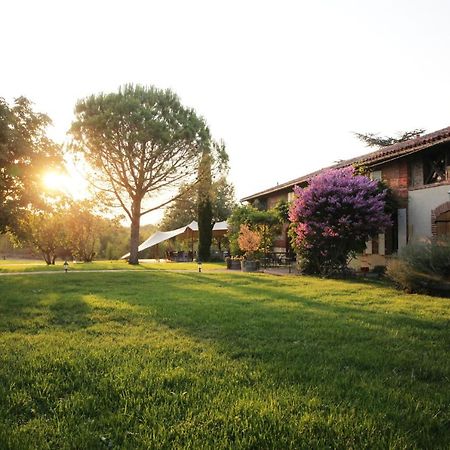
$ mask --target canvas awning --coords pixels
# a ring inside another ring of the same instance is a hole
[[[157,231],[141,244],[140,244],[138,248],[138,252],[139,252],[154,246],[162,242],[177,236],[180,236],[184,238],[192,238],[198,236],[198,224],[196,221],[192,221],[191,223],[186,226],[174,230],[168,231]],[[217,237],[222,236],[228,231],[228,226],[226,221],[215,223],[213,227],[213,237]],[[127,254],[122,256],[120,259],[126,259],[131,254],[127,253]]]

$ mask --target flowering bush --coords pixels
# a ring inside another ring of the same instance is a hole
[[[253,255],[259,248],[261,241],[260,235],[256,231],[252,231],[247,225],[243,224],[240,226],[240,230],[238,240],[239,248],[244,252],[247,259],[252,259]]]
[[[380,190],[376,181],[371,180],[365,176],[356,174],[353,167],[326,170],[310,180],[309,186],[303,189],[299,187],[294,188],[296,198],[290,208],[289,218],[292,223],[291,228],[291,234],[292,242],[298,253],[301,267],[305,272],[327,275],[346,270],[349,257],[355,253],[363,251],[366,242],[371,236],[384,230],[391,222],[389,216],[385,211],[385,203],[386,191]]]

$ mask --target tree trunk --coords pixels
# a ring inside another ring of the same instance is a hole
[[[133,217],[131,223],[130,248],[130,252],[129,263],[134,265],[139,264],[138,255],[139,238],[140,224],[140,201],[134,201],[132,207],[132,215]]]
[[[43,252],[43,257],[47,265],[51,265],[51,258],[49,253],[47,252]]]

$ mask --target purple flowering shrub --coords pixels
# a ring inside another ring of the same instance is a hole
[[[365,242],[372,236],[385,230],[391,223],[389,215],[385,210],[386,191],[379,189],[377,181],[373,181],[365,176],[356,174],[354,167],[327,170],[312,178],[307,188],[294,187],[295,199],[290,208],[289,218],[292,223],[291,228],[291,234],[292,242],[300,258],[300,263],[304,272],[326,275],[332,275],[346,270],[349,258],[357,252],[362,252],[365,247]]]

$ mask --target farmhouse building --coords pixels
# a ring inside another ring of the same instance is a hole
[[[397,201],[398,210],[393,217],[393,226],[384,233],[377,236],[367,243],[364,262],[371,266],[385,263],[385,256],[395,253],[409,242],[437,236],[445,236],[450,238],[450,126],[441,130],[383,148],[356,158],[346,160],[327,168],[343,168],[351,165],[362,166],[367,169],[372,179],[383,180],[392,190]],[[256,205],[263,209],[270,209],[280,200],[289,201],[293,199],[293,186],[305,187],[310,179],[322,171],[320,170],[246,197],[241,200]],[[290,251],[286,224],[282,234],[276,239],[274,251]]]

